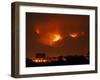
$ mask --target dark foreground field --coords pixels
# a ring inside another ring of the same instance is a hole
[[[26,67],[32,67],[45,66],[53,66],[66,65],[78,65],[85,64],[89,64],[89,58],[88,58],[84,56],[69,56],[65,57],[59,56],[57,61],[46,62],[44,63],[40,62],[42,63],[34,62],[30,59],[27,58],[26,61]]]

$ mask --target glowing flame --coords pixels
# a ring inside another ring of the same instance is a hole
[[[70,37],[74,38],[78,37],[78,34],[76,33],[72,33],[68,35],[70,35]]]
[[[40,42],[46,45],[53,46],[55,42],[60,41],[58,40],[62,40],[62,36],[58,33],[52,33],[54,32],[50,33],[52,32],[49,33],[49,31],[46,35],[45,33],[44,36],[40,37]]]
[[[53,34],[52,37],[52,41],[55,42],[56,42],[62,39],[62,37],[61,36],[57,34]]]
[[[61,35],[57,33],[49,33],[48,38],[49,36],[48,40],[48,44],[52,46],[54,43],[62,39]]]

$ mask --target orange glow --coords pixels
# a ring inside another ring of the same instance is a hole
[[[47,60],[43,60],[43,62],[47,62]]]
[[[46,45],[52,46],[54,43],[60,40],[62,40],[62,37],[59,33],[49,32],[40,37],[40,42]]]
[[[50,36],[52,36],[52,41],[55,42],[56,42],[62,39],[62,37],[58,34],[54,34]]]
[[[35,60],[35,62],[38,62],[38,60]]]
[[[61,35],[57,33],[49,33],[48,35],[47,44],[51,46],[56,42],[62,39]]]
[[[48,60],[40,58],[41,59],[34,59],[31,61],[38,63],[44,63],[48,61]]]
[[[70,33],[69,36],[73,38],[74,38],[78,37],[78,33]]]
[[[81,32],[81,35],[85,35],[85,32]]]
[[[37,27],[36,32],[38,34],[40,34],[40,31]]]

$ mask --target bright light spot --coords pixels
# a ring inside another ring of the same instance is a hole
[[[60,40],[62,40],[62,38],[60,34],[56,33],[48,33],[44,38],[45,40],[41,42],[47,45],[51,46],[56,42]]]
[[[35,60],[35,62],[38,62],[38,60]]]
[[[68,35],[73,38],[79,37],[78,36],[78,34],[76,33],[72,33]]]
[[[47,59],[34,59],[31,61],[38,63],[44,63],[48,61]]]
[[[57,34],[53,34],[52,37],[53,37],[52,41],[55,42],[56,42],[62,39],[62,37],[61,36]]]
[[[52,46],[56,43],[54,42],[59,42],[57,41],[62,40],[62,37],[60,33],[49,32],[45,34],[42,34],[42,36],[40,36],[40,40],[39,41],[44,44],[47,45]],[[41,35],[41,34],[40,33],[40,35]]]

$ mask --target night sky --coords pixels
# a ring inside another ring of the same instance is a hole
[[[48,56],[52,57],[57,56],[55,57],[59,56],[76,55],[86,55],[89,51],[89,16],[87,15],[76,15],[60,14],[55,14],[39,13],[26,13],[26,55],[29,59],[30,58],[34,57],[36,53],[44,53]]]

